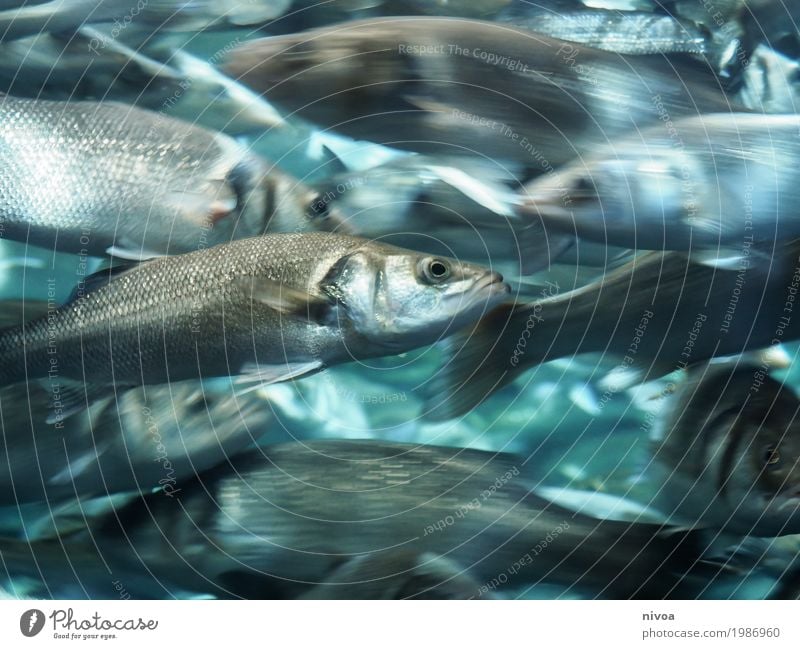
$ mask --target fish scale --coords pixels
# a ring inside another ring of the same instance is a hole
[[[437,287],[418,283],[419,266],[426,256],[351,236],[319,233],[265,235],[183,255],[155,259],[135,267],[42,318],[0,334],[0,383],[6,384],[54,374],[92,383],[127,385],[242,373],[248,363],[286,368],[290,363],[315,363],[316,370],[327,364],[386,354],[396,343],[413,348],[430,342],[458,319],[475,317],[509,291],[499,275],[481,267],[451,261],[452,277]],[[421,297],[429,296],[433,309],[443,310],[442,321],[430,326],[436,312],[420,308],[408,324],[409,339],[401,344],[390,334],[370,338],[363,321],[393,322],[406,303],[412,305]],[[330,284],[332,294],[346,296],[346,308],[330,324],[310,318],[308,308],[313,301],[333,307],[332,298],[322,290],[323,279]],[[296,305],[298,314],[284,313],[278,303],[284,293],[300,292],[309,301]],[[378,283],[379,296],[362,290],[362,286],[385,272],[381,263],[391,265],[391,278]],[[357,251],[374,266],[349,268],[348,262]],[[456,289],[452,302],[441,306],[441,292]],[[261,290],[271,293],[265,300],[255,296]]]
[[[154,112],[112,102],[28,100],[4,95],[0,100],[0,163],[5,171],[0,179],[0,216],[6,237],[61,251],[100,256],[112,252],[119,257],[137,259],[188,252],[269,231],[300,232],[316,229],[308,209],[316,193],[254,154],[228,136]]]

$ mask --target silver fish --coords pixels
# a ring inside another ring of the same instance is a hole
[[[519,218],[508,204],[514,200],[512,187],[491,178],[497,171],[477,161],[458,161],[416,155],[399,158],[366,170],[337,175],[326,181],[315,185],[320,197],[318,204],[311,209],[325,215],[331,206],[339,213],[333,224],[334,230],[340,221],[348,232],[371,238],[379,238],[398,246],[489,265],[507,275],[529,274],[546,267],[574,242],[569,235],[548,237],[537,218]]]
[[[776,250],[773,257],[730,269],[719,268],[681,253],[647,253],[585,286],[532,302],[499,307],[473,328],[453,338],[448,344],[453,354],[438,372],[429,389],[428,417],[444,420],[464,413],[531,368],[550,360],[593,352],[611,355],[619,364],[610,392],[615,392],[620,384],[656,378],[716,356],[731,356],[800,338],[800,320],[781,321],[787,303],[792,303],[800,285],[799,246],[792,245]]]
[[[103,385],[134,385],[251,373],[259,383],[286,380],[317,371],[329,365],[402,352],[431,343],[480,317],[510,291],[500,275],[478,266],[413,252],[354,237],[325,233],[268,235],[242,240],[183,255],[155,259],[129,269],[113,269],[108,283],[95,287],[92,281],[79,284],[73,301],[24,326],[0,333],[0,385],[56,375]],[[108,281],[108,270],[97,275]]]
[[[575,157],[582,148],[603,143],[660,118],[653,100],[657,95],[673,117],[730,109],[730,104],[710,72],[698,66],[668,61],[659,55],[628,58],[497,23],[439,18],[402,17],[358,22],[295,34],[246,42],[232,52],[225,69],[280,107],[297,115],[350,136],[404,149],[444,154],[481,155],[513,161],[542,173]]]
[[[693,23],[670,15],[641,11],[619,11],[570,8],[566,11],[551,8],[547,3],[529,4],[518,4],[516,11],[507,10],[498,20],[555,38],[579,43],[599,49],[626,54],[685,53],[703,55],[708,51],[708,35]],[[567,4],[580,6],[577,2]]]
[[[91,535],[115,573],[125,569],[156,575],[189,590],[212,589],[220,596],[272,597],[486,597],[513,585],[549,581],[572,587],[593,587],[605,597],[658,597],[681,592],[682,572],[692,565],[699,550],[697,536],[654,525],[597,520],[554,505],[532,494],[535,477],[526,473],[523,458],[473,450],[364,441],[318,441],[305,444],[292,443],[254,451],[232,459],[232,465],[206,474],[170,499],[157,494],[99,521],[90,521]],[[12,574],[30,563],[31,552],[46,574],[55,554],[66,555],[77,568],[91,571],[98,561],[82,560],[88,536],[78,534],[60,550],[46,545],[0,543],[0,555]]]
[[[53,406],[58,407],[69,382],[58,380],[20,384],[0,389],[0,418],[4,442],[0,447],[0,504],[9,505],[37,501],[49,502],[81,496],[112,494],[131,491],[146,493],[158,488],[172,495],[182,482],[240,452],[266,431],[271,420],[269,405],[254,392],[238,395],[228,379],[207,382],[189,381],[129,390],[91,404],[87,410],[48,423],[47,417]]]
[[[690,371],[690,378],[666,404],[667,417],[658,422],[654,431],[652,460],[646,471],[655,491],[654,504],[668,515],[669,522],[700,527],[705,526],[747,536],[773,537],[800,533],[800,424],[797,420],[800,401],[791,391],[773,378],[762,376],[759,368],[746,365],[724,364],[720,366],[697,366]]]
[[[741,249],[754,244],[772,245],[800,236],[800,218],[796,218],[800,199],[800,177],[798,173],[800,117],[793,115],[760,115],[745,113],[709,114],[672,122],[667,114],[664,123],[587,154],[580,159],[532,182],[525,190],[526,211],[538,216],[553,229],[611,245],[654,250],[686,250],[692,248]]]
[[[166,253],[179,253],[269,231],[299,231],[315,229],[307,214],[307,205],[316,197],[311,190],[254,155],[231,138],[163,115],[116,103],[38,101],[6,97],[0,98],[0,160],[5,171],[0,182],[0,215],[6,237],[53,249],[92,255],[110,253],[123,258],[139,259]]]

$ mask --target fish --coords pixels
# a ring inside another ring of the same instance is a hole
[[[688,379],[676,392],[665,407],[667,415],[658,421],[652,435],[652,455],[646,471],[654,490],[653,504],[668,515],[669,523],[711,528],[744,536],[774,537],[800,533],[800,423],[797,419],[800,401],[790,388],[770,376],[762,377],[760,368],[746,364],[730,363],[716,366],[699,365],[690,369]]]
[[[20,0],[0,5],[0,33],[5,41],[28,37],[45,32],[53,33],[74,31],[87,24],[109,24],[118,32],[141,29],[151,32],[160,30],[197,31],[214,28],[244,27],[262,24],[285,13],[291,5],[291,0],[274,0],[254,2],[250,0],[204,0],[188,2],[177,0],[151,0],[139,3],[128,0],[54,0],[37,3]]]
[[[70,302],[50,309],[45,317],[0,332],[0,385],[53,376],[81,381],[104,389],[243,374],[259,384],[297,378],[343,362],[396,354],[430,344],[476,319],[503,300],[510,290],[499,274],[479,266],[426,255],[351,236],[314,232],[263,235],[180,255],[161,257],[133,266],[117,266],[80,281]],[[88,387],[75,395],[84,404],[89,398]]]
[[[245,146],[225,135],[157,113],[113,102],[27,100],[6,96],[0,98],[0,160],[5,171],[0,182],[0,211],[5,237],[55,250],[97,256],[108,254],[124,259],[139,260],[164,254],[175,254],[270,231],[303,231],[316,229],[308,208],[317,196],[300,182],[249,152]]]
[[[611,141],[637,127],[657,122],[660,117],[653,99],[658,97],[674,119],[699,113],[728,111],[732,105],[712,71],[693,61],[691,65],[666,60],[662,55],[628,57],[552,38],[507,25],[475,20],[439,18],[398,17],[352,22],[295,34],[252,40],[239,45],[226,58],[223,68],[233,77],[263,95],[287,115],[300,117],[348,136],[406,150],[432,154],[482,156],[526,166],[530,173],[543,174],[577,156],[584,148]]]
[[[604,401],[624,387],[666,375],[710,358],[736,355],[790,341],[800,337],[800,320],[786,316],[785,307],[792,311],[800,280],[800,247],[795,243],[776,249],[772,258],[764,259],[743,257],[739,264],[729,269],[708,264],[705,258],[678,252],[650,252],[635,257],[632,261],[577,289],[567,290],[534,301],[503,304],[472,326],[446,342],[447,356],[428,389],[426,417],[443,420],[462,415],[530,369],[548,361],[590,353],[608,355],[618,363],[600,400]]]
[[[102,97],[104,101],[118,101],[191,122],[210,129],[237,136],[285,128],[286,123],[272,106],[240,84],[227,77],[211,64],[178,48],[152,47],[134,49],[114,39],[106,32],[93,27],[85,27],[69,35],[44,33],[28,38],[0,43],[0,91],[21,98],[75,101],[76,97]]]
[[[507,23],[555,38],[580,43],[593,48],[630,55],[684,53],[704,56],[709,50],[709,35],[692,22],[671,15],[642,11],[618,11],[587,8],[578,2],[552,2],[548,3],[517,3],[499,16],[498,22]]]
[[[763,44],[758,44],[750,56],[748,65],[743,73],[742,86],[736,97],[739,103],[754,111],[769,113],[797,113],[800,105],[800,88],[798,82],[800,78],[800,65],[796,59],[778,52]]]
[[[648,250],[685,250],[703,248],[725,252],[761,244],[767,249],[800,235],[800,219],[795,218],[800,197],[796,161],[800,153],[796,135],[800,130],[800,116],[720,113],[674,120],[653,127],[592,152],[546,176],[534,180],[524,188],[521,210],[541,218],[545,227],[573,234],[582,238],[611,245]]]
[[[294,0],[291,12],[263,27],[263,31],[273,34],[284,34],[356,20],[401,15],[443,16],[490,19],[510,4],[513,0],[337,0],[333,2],[319,2],[319,0]]]
[[[172,499],[156,493],[99,520],[89,520],[88,532],[113,573],[152,574],[186,590],[211,589],[217,596],[269,599],[310,595],[316,598],[384,597],[389,598],[484,598],[517,584],[545,581],[577,588],[595,587],[602,598],[661,597],[690,587],[683,578],[702,552],[702,541],[693,533],[674,532],[660,525],[598,520],[560,507],[530,492],[536,478],[526,473],[524,458],[475,450],[361,440],[280,444],[248,452],[184,485]],[[30,555],[46,575],[57,554],[89,572],[97,562],[82,561],[81,554],[93,550],[86,533],[60,539],[64,548],[2,541],[0,555],[11,573],[32,569]]]
[[[272,420],[269,404],[254,392],[239,394],[230,380],[189,381],[124,390],[93,403],[85,410],[48,422],[48,414],[53,406],[60,407],[61,394],[70,388],[69,381],[57,380],[15,384],[0,390],[0,421],[3,443],[0,447],[0,505],[17,505],[34,502],[54,503],[63,500],[129,492],[149,493],[155,489],[173,494],[182,482],[242,451],[268,430]]]
[[[510,180],[493,179],[502,172],[478,161],[458,161],[411,154],[365,170],[338,174],[313,186],[321,198],[317,212],[322,214],[332,206],[338,209],[338,218],[333,219],[333,230],[343,224],[350,233],[369,238],[378,238],[402,247],[453,257],[498,268],[506,277],[530,274],[547,267],[575,242],[570,235],[549,236],[537,218],[519,219],[510,205],[515,199],[512,187],[504,183]]]

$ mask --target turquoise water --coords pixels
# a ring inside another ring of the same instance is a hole
[[[461,418],[435,423],[425,416],[425,401],[437,401],[430,391],[430,379],[448,356],[445,343],[391,357],[340,366],[301,380],[258,388],[254,393],[273,414],[270,424],[252,433],[253,445],[267,446],[292,441],[370,439],[419,445],[438,445],[521,455],[542,486],[568,488],[577,492],[572,504],[586,514],[603,518],[605,512],[591,494],[647,504],[653,487],[642,473],[649,458],[648,448],[653,422],[663,416],[664,400],[655,398],[665,383],[659,381],[606,395],[601,380],[619,363],[617,358],[596,354],[564,358],[532,369]],[[403,154],[366,142],[355,142],[294,118],[290,128],[235,134],[251,150],[274,161],[281,169],[310,184],[328,178],[327,158],[332,150],[349,169],[366,169]],[[74,288],[74,278],[104,267],[105,260],[49,251],[6,239],[0,242],[0,299],[65,302]],[[95,504],[87,505],[90,514],[78,515],[71,500],[0,508],[0,530],[5,538],[50,537],[55,526],[67,533],[78,533],[95,511]],[[23,597],[107,597],[112,580],[78,558],[74,576],[55,573],[38,578],[10,572],[2,587],[12,595]],[[797,537],[788,536],[774,543],[767,542],[776,557],[769,569],[762,564],[712,579],[696,590],[697,597],[767,598],[780,572],[773,564],[788,566],[797,546]],[[328,18],[318,16],[306,26],[301,17],[261,30],[209,31],[171,36],[200,59],[212,60],[231,43],[327,22]],[[592,597],[596,593],[553,583],[509,587],[497,596],[512,598]],[[0,90],[14,94],[63,96],[46,82],[38,89],[27,88],[24,73]],[[203,110],[185,88],[163,112],[182,116]],[[177,584],[165,590],[154,587],[150,596],[205,597],[210,594]],[[800,378],[795,364],[773,375],[795,389],[800,389]],[[112,99],[135,101],[135,89],[113,89]],[[76,85],[74,98],[98,99],[103,93],[94,87],[84,98]],[[126,588],[148,597],[147,587],[129,583]],[[787,343],[785,353],[794,360],[799,347]],[[101,503],[96,508],[103,516],[110,508]],[[15,443],[12,431],[5,431],[5,437]],[[162,106],[171,95],[164,92]]]

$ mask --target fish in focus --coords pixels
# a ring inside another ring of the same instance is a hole
[[[669,517],[671,523],[714,528],[742,535],[771,537],[800,533],[800,423],[797,419],[800,401],[790,389],[769,376],[763,377],[759,368],[745,365],[723,366],[697,366],[690,371],[690,378],[669,401],[667,416],[657,423],[653,435],[653,454],[646,472],[655,487],[654,504]]]
[[[270,231],[303,231],[315,229],[307,208],[316,195],[296,180],[269,165],[229,137],[159,114],[116,103],[34,101],[7,96],[0,98],[0,157],[4,170],[0,183],[0,212],[6,237],[48,248],[88,255],[112,254],[122,258],[139,259],[167,253],[176,254]]]
[[[502,24],[460,19],[403,17],[353,22],[301,33],[248,41],[232,51],[225,66],[226,70],[285,111],[357,139],[366,139],[389,146],[426,153],[484,155],[521,164],[539,174],[575,157],[583,148],[607,142],[632,129],[660,119],[653,98],[658,96],[673,118],[707,112],[730,110],[730,105],[712,72],[697,64],[685,65],[658,55],[627,59],[624,55],[593,49]]]
[[[736,355],[796,339],[800,334],[797,318],[784,319],[786,304],[793,305],[800,281],[800,249],[795,243],[776,250],[772,259],[743,258],[736,269],[717,268],[684,253],[646,253],[583,287],[531,302],[500,306],[474,326],[447,342],[451,355],[439,370],[429,389],[428,417],[446,419],[463,414],[530,369],[548,361],[593,352],[606,354],[620,361],[611,385],[659,377],[712,357]]]
[[[798,174],[800,117],[796,115],[767,115],[724,113],[668,121],[592,152],[546,176],[536,179],[525,188],[523,210],[539,217],[551,228],[610,245],[653,250],[687,250],[691,248],[740,249],[756,244],[767,245],[767,249],[800,235],[800,219],[797,214],[800,203],[800,178]]]
[[[126,390],[93,403],[85,410],[48,423],[47,415],[68,387],[68,382],[57,380],[18,384],[0,389],[0,421],[3,443],[0,447],[0,505],[16,505],[35,501],[52,502],[64,499],[138,491],[144,494],[159,488],[171,496],[182,482],[240,452],[266,431],[272,418],[268,403],[254,393],[238,394],[227,379],[206,382],[190,381]]]
[[[509,290],[500,275],[482,267],[409,251],[359,238],[328,233],[268,234],[190,253],[155,259],[130,268],[118,267],[81,282],[72,301],[25,325],[0,333],[0,385],[52,375],[108,386],[130,386],[243,374],[265,383],[296,378],[338,363],[399,353],[430,344],[472,322],[503,300]]]
[[[267,599],[300,596],[311,591],[313,597],[480,598],[517,584],[547,581],[579,588],[595,588],[601,597],[658,597],[684,592],[684,573],[691,569],[701,550],[697,536],[650,524],[597,520],[554,505],[530,492],[536,479],[526,473],[523,458],[474,450],[365,441],[317,441],[269,447],[232,458],[232,467],[220,467],[184,485],[172,500],[158,494],[98,521],[88,521],[91,537],[115,573],[126,569],[138,574],[151,574],[189,590],[211,590],[218,595]],[[2,542],[0,554],[10,572],[32,570],[31,555],[45,576],[67,557],[77,568],[91,571],[96,561],[85,560],[81,554],[95,551],[80,533],[62,540],[63,546]]]

